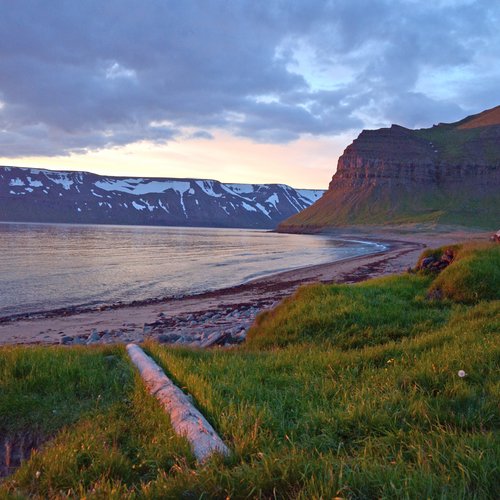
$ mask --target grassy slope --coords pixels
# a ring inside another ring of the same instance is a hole
[[[281,223],[277,229],[284,231],[304,231],[319,230],[326,227],[338,227],[358,225],[398,225],[412,223],[442,224],[496,230],[498,226],[500,211],[498,207],[498,192],[479,193],[471,191],[465,183],[460,191],[446,192],[435,189],[412,191],[408,190],[392,191],[374,186],[355,192],[348,190],[329,190],[319,200],[309,207]]]
[[[412,223],[443,224],[497,230],[499,221],[498,194],[493,192],[479,195],[473,192],[464,185],[462,190],[451,193],[432,189],[426,192],[398,191],[391,191],[374,187],[356,192],[334,190],[328,191],[314,204],[278,225],[278,230],[308,232],[329,227],[339,227],[359,225],[398,225]]]
[[[79,421],[71,424],[5,482],[0,494],[52,496],[70,494],[101,498],[206,496],[211,497],[330,497],[336,494],[346,497],[497,498],[500,455],[498,399],[500,395],[499,364],[500,300],[482,299],[480,287],[473,303],[426,300],[426,291],[435,284],[433,276],[404,275],[351,286],[314,286],[300,289],[296,296],[283,302],[275,311],[261,316],[251,332],[246,347],[230,351],[187,351],[150,344],[148,350],[192,396],[234,451],[234,457],[222,463],[218,458],[198,469],[184,441],[173,436],[167,420],[136,378],[134,384],[121,358],[113,363],[125,382],[113,390],[106,405],[97,405],[97,396],[105,389],[102,385],[114,372],[92,379],[101,386],[87,396],[96,403],[92,414],[84,404]],[[54,364],[71,365],[83,356],[101,365],[105,349],[74,350],[9,348],[1,350],[3,390],[12,395],[8,406],[0,399],[3,431],[20,427],[15,421],[20,411],[11,398],[24,398],[25,387],[20,380],[30,381],[34,398],[40,392],[52,395],[54,409],[65,405],[68,391],[60,383],[43,390],[48,365],[36,371],[16,372],[12,359],[54,359]],[[500,248],[482,249],[480,266],[496,266]],[[456,265],[475,267],[468,258],[478,252],[462,248]],[[40,421],[36,415],[22,425],[33,425]],[[500,287],[497,275],[490,274],[497,291]],[[123,349],[114,349],[114,356],[124,356]],[[456,372],[466,370],[468,377],[460,378]],[[455,282],[455,290],[465,285]]]
[[[500,106],[496,106],[496,107],[486,110],[478,114],[470,116],[463,120],[457,123],[459,129],[468,129],[494,125],[500,125]]]

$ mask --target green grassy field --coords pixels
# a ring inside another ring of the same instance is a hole
[[[304,287],[271,312],[259,316],[244,346],[236,349],[203,351],[169,348],[151,343],[144,347],[179,385],[187,391],[233,451],[231,458],[215,457],[202,467],[197,465],[186,442],[173,434],[168,421],[153,398],[146,393],[122,348],[4,348],[0,350],[0,435],[13,436],[23,432],[37,432],[51,439],[0,486],[0,498],[48,497],[125,498],[419,498],[499,498],[500,428],[500,341],[500,284],[497,272],[500,246],[458,249],[457,261],[440,275],[404,275],[370,281],[356,285],[328,285]],[[442,300],[429,300],[426,294],[437,287],[442,288]]]

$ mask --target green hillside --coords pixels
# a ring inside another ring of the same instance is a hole
[[[496,230],[500,225],[500,195],[495,192],[479,195],[469,192],[465,186],[463,191],[451,194],[434,189],[429,189],[425,192],[417,192],[409,190],[399,190],[393,191],[371,187],[365,190],[351,191],[328,192],[319,200],[310,207],[281,223],[278,227],[279,231],[313,232],[329,227],[336,227],[362,225],[395,225],[417,223],[453,225],[492,230]]]

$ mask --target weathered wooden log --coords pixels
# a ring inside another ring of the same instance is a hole
[[[187,438],[191,445],[194,455],[201,464],[214,453],[220,453],[224,455],[229,455],[230,451],[207,420],[203,416],[193,405],[187,396],[167,377],[163,371],[141,348],[134,344],[127,344],[127,351],[132,361],[137,367],[150,393],[156,397],[170,416],[172,427],[176,433]]]

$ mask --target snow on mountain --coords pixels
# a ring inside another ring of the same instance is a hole
[[[304,209],[321,197],[324,191],[303,189],[297,190],[284,184],[253,184],[221,183],[215,180],[156,178],[141,178],[101,176],[86,172],[69,172],[11,167],[0,167],[0,221],[64,222],[192,226],[273,228],[280,222]]]
[[[296,192],[301,196],[304,198],[309,200],[311,204],[315,202],[320,198],[321,198],[325,191],[323,190],[301,189],[297,189]]]

